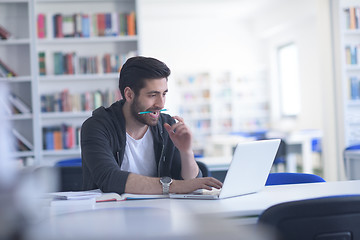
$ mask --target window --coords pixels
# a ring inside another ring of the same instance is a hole
[[[291,43],[286,45],[279,47],[277,51],[278,55],[279,82],[280,104],[280,109],[282,117],[295,117],[299,114],[300,110],[300,84],[299,80],[298,59],[298,51],[297,47],[295,43]]]

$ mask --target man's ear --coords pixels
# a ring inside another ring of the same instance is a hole
[[[124,90],[124,95],[127,102],[130,102],[134,99],[135,95],[134,91],[129,87],[126,87]]]

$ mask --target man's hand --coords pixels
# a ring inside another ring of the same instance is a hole
[[[172,184],[170,186],[170,193],[190,193],[196,190],[201,189],[212,190],[212,188],[214,188],[218,189],[222,188],[222,182],[212,177],[206,177],[204,178],[199,178],[184,180],[174,180]]]
[[[191,179],[196,177],[199,171],[198,167],[194,158],[194,154],[192,150],[192,134],[190,130],[182,118],[178,116],[172,117],[178,121],[171,126],[167,123],[164,124],[164,127],[168,133],[170,138],[180,153],[181,159],[182,164],[181,175],[183,179]]]
[[[170,138],[174,144],[179,150],[181,152],[187,152],[192,151],[192,134],[190,130],[181,117],[177,116],[172,117],[178,121],[171,126],[167,123],[163,124],[168,133]]]

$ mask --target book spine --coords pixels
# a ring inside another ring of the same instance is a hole
[[[118,14],[116,12],[112,12],[111,15],[112,28],[111,33],[114,36],[118,36],[119,34],[119,25]]]
[[[66,37],[74,37],[75,35],[75,24],[74,19],[72,15],[64,15],[62,16],[63,20],[62,22],[63,36]]]
[[[135,16],[135,12],[133,11],[128,14],[127,15],[127,33],[129,36],[133,36],[136,35],[136,31]]]
[[[39,75],[42,76],[46,75],[46,60],[45,56],[46,58],[45,52],[39,52],[38,55],[39,61],[38,59],[39,63]]]
[[[111,13],[106,13],[104,14],[105,16],[105,30],[104,35],[107,36],[111,36],[112,34],[112,20]]]
[[[45,14],[41,13],[39,13],[37,19],[37,32],[38,38],[45,38],[46,36],[46,18]]]
[[[106,26],[105,19],[105,14],[101,13],[97,14],[97,26],[98,36],[105,36],[105,30]]]
[[[83,14],[82,17],[82,36],[86,38],[90,37],[90,21],[89,14]]]
[[[77,37],[83,37],[82,32],[82,17],[80,13],[77,13],[73,15],[74,27],[75,28],[74,31],[74,36]]]

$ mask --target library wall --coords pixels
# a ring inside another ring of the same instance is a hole
[[[322,87],[320,75],[320,65],[321,57],[319,54],[319,48],[318,31],[316,13],[316,1],[287,1],[286,3],[274,6],[263,11],[259,10],[259,17],[254,19],[254,26],[258,34],[266,41],[268,58],[268,64],[270,72],[271,80],[270,86],[273,86],[272,90],[271,109],[271,118],[272,120],[271,127],[285,130],[318,129],[322,130]],[[292,42],[298,46],[300,83],[301,103],[301,111],[298,117],[293,119],[283,119],[277,106],[279,106],[277,96],[279,96],[278,90],[277,73],[278,69],[276,63],[277,59],[277,55],[276,51],[278,47],[285,45]]]
[[[138,0],[139,32],[142,39],[139,44],[140,53],[147,56],[154,56],[166,62],[173,71],[169,83],[169,87],[170,93],[167,98],[167,106],[172,110],[170,114],[177,114],[176,109],[178,109],[179,100],[179,96],[177,92],[172,90],[176,89],[176,79],[174,79],[177,75],[208,72],[221,72],[228,71],[240,73],[253,72],[263,67],[264,55],[264,46],[261,41],[253,36],[251,23],[241,18],[239,12],[247,10],[236,8],[236,13],[231,4],[237,1],[226,4],[214,2],[192,1],[168,1]]]

